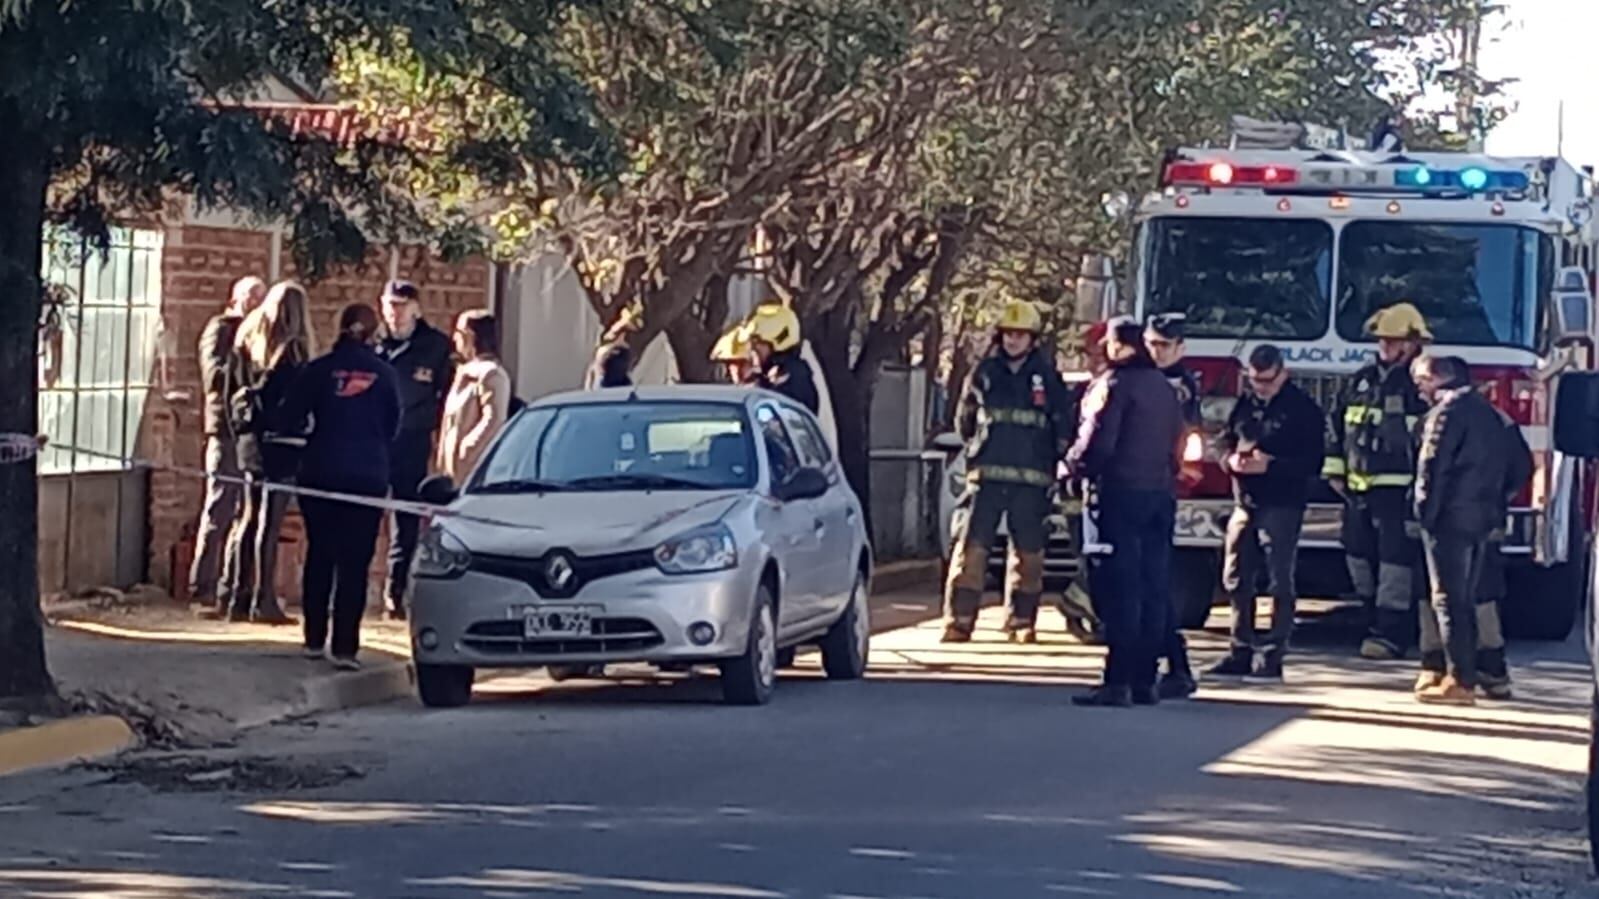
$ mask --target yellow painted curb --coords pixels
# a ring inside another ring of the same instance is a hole
[[[75,762],[107,757],[137,745],[137,737],[124,720],[113,716],[85,716],[54,721],[41,725],[0,732],[0,776],[36,769],[61,766]]]

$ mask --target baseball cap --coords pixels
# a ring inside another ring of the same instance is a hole
[[[409,281],[401,279],[396,279],[388,282],[385,287],[384,296],[416,302],[419,298],[419,291],[415,284]]]

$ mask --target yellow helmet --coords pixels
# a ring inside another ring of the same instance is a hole
[[[1423,316],[1415,306],[1408,302],[1401,302],[1379,310],[1365,322],[1365,330],[1368,334],[1379,338],[1402,339],[1431,340],[1432,335]]]
[[[776,352],[784,352],[798,347],[801,342],[801,328],[798,316],[787,305],[769,304],[757,307],[743,328],[743,336],[746,343],[759,340],[770,344]]]
[[[1036,335],[1043,331],[1042,315],[1033,303],[1014,299],[1004,305],[995,330],[1028,332]]]
[[[744,334],[746,326],[743,322],[722,334],[711,351],[710,357],[711,361],[720,363],[735,362],[746,360],[749,354],[749,348]]]

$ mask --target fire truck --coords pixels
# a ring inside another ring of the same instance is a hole
[[[1375,342],[1363,334],[1364,321],[1379,308],[1406,300],[1421,309],[1435,337],[1430,352],[1464,357],[1490,400],[1521,426],[1536,459],[1536,474],[1513,503],[1503,542],[1509,586],[1503,612],[1513,634],[1556,640],[1570,633],[1585,593],[1585,567],[1592,526],[1591,465],[1553,450],[1549,415],[1564,374],[1594,369],[1595,332],[1592,305],[1595,252],[1591,173],[1557,158],[1501,158],[1471,153],[1365,151],[1332,147],[1244,148],[1233,147],[1176,149],[1167,155],[1157,190],[1138,203],[1130,282],[1130,311],[1140,317],[1176,311],[1187,314],[1188,364],[1202,380],[1203,433],[1187,449],[1201,457],[1202,478],[1182,488],[1176,526],[1175,599],[1184,626],[1200,626],[1219,595],[1220,552],[1232,504],[1229,479],[1219,466],[1218,437],[1245,384],[1243,361],[1254,347],[1267,342],[1281,347],[1297,382],[1326,409],[1332,409],[1346,377],[1375,357]],[[1301,595],[1337,596],[1349,589],[1339,540],[1342,504],[1323,484],[1306,513],[1300,556]]]

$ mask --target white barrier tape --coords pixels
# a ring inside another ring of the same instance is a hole
[[[448,518],[493,526],[533,530],[541,530],[540,526],[464,514],[427,503],[331,491],[245,475],[227,475],[190,467],[160,463],[64,445],[55,445],[58,450],[118,463],[136,469],[165,472],[248,487],[260,487],[266,492],[320,499],[415,515],[424,518]]]
[[[45,444],[36,435],[5,432],[0,434],[0,465],[11,464],[21,464],[35,458]]]

